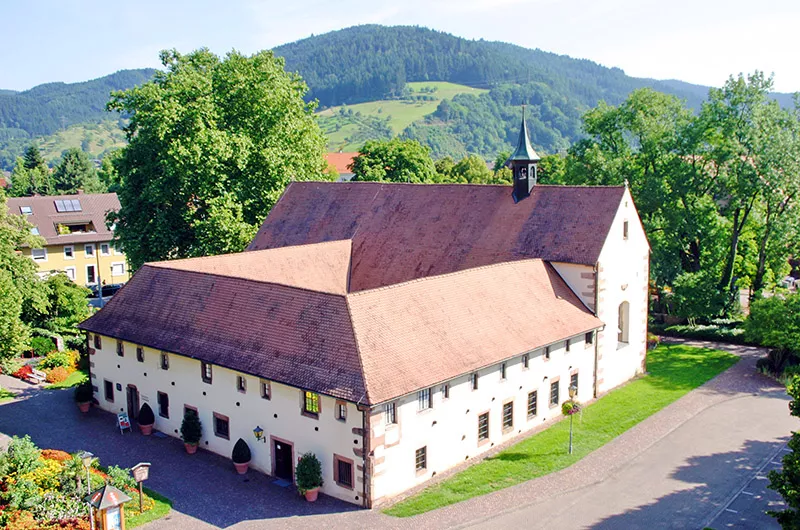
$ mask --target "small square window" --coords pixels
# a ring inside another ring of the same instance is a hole
[[[102,348],[101,341],[101,336],[97,334],[95,334],[93,338],[94,345],[95,349],[100,349]]]
[[[560,400],[559,393],[559,381],[555,381],[551,383],[550,390],[550,407],[558,406]]]
[[[85,255],[88,256],[94,256],[95,252],[95,247],[93,244],[89,244],[84,246]]]
[[[506,431],[513,429],[513,401],[503,405],[503,419],[502,417],[503,425],[503,430]]]
[[[74,259],[74,247],[72,246],[64,246],[64,258],[67,259]]]
[[[507,363],[503,362],[500,366],[500,374],[501,380],[505,380],[507,377]]]
[[[104,395],[106,400],[113,403],[114,401],[114,387],[113,382],[104,379]]]
[[[523,368],[527,369],[528,367],[529,369],[529,353],[528,355],[527,353],[522,356],[522,360]]]
[[[111,275],[114,276],[121,276],[125,275],[125,263],[113,263],[111,266]]]
[[[35,248],[31,249],[32,260],[39,261],[47,261],[47,253],[46,249],[42,248]]]
[[[116,345],[116,351],[118,356],[123,357],[124,355],[124,344],[121,340],[117,340]]]
[[[318,416],[320,409],[320,398],[319,394],[312,392],[308,391],[304,391],[304,406],[303,410],[304,414],[315,416]]]
[[[384,405],[385,423],[387,425],[392,425],[397,424],[396,403],[392,402],[393,403],[388,403]]]
[[[216,436],[221,438],[228,439],[230,435],[229,426],[229,417],[213,412],[214,420],[214,432]]]
[[[585,335],[585,346],[588,347],[593,344],[594,340],[594,331],[590,331],[592,332],[587,332]]]
[[[64,270],[67,276],[70,280],[74,282],[76,279],[76,268],[74,267],[66,267]]]
[[[449,383],[445,383],[441,385],[441,389],[442,399],[443,400],[449,399],[450,387]]]
[[[100,246],[100,254],[103,256],[108,256],[111,254],[110,249],[110,245],[106,243],[102,243]]]
[[[32,213],[32,208],[29,206],[20,206],[20,211],[22,215],[31,215]]]
[[[476,373],[471,374],[470,378],[471,380],[471,386],[473,391],[478,390],[478,386],[479,378],[477,371]]]
[[[537,391],[533,391],[528,394],[527,405],[527,415],[529,419],[537,415]]]
[[[271,398],[271,386],[269,381],[265,381],[261,380],[260,383],[260,394],[263,399],[270,400]]]
[[[169,419],[169,398],[167,394],[162,392],[158,392],[157,395],[158,404],[159,412],[159,416]]]
[[[432,408],[431,389],[429,388],[427,389],[423,389],[418,392],[418,411],[426,410]]]
[[[139,346],[136,349],[136,357],[138,362],[144,362],[144,351],[143,347]]]
[[[169,358],[167,353],[163,352],[162,351],[160,358],[160,365],[161,369],[166,370],[170,369],[169,368]]]
[[[211,363],[201,362],[201,377],[203,382],[208,384],[212,384],[212,376],[213,375]]]
[[[236,385],[237,387],[237,391],[241,393],[246,393],[246,380],[244,376],[237,376],[237,381]]]
[[[346,421],[347,415],[347,406],[345,402],[341,401],[336,401],[336,418],[341,421]]]
[[[478,443],[485,441],[489,439],[489,413],[487,412],[478,416]]]
[[[417,473],[424,472],[427,468],[427,448],[426,446],[416,450],[415,455],[415,466]]]

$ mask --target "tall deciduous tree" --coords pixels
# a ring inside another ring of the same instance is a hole
[[[221,58],[203,48],[187,55],[165,50],[160,57],[165,70],[156,74],[154,81],[129,90],[112,94],[109,109],[128,113],[132,117],[126,131],[129,143],[113,161],[120,178],[119,196],[122,210],[114,217],[117,234],[133,267],[138,267],[146,261],[206,255],[242,250],[290,180],[325,179],[324,139],[313,115],[315,104],[302,101],[308,88],[299,76],[284,72],[284,60],[265,50],[249,57],[234,51]]]
[[[354,173],[353,181],[376,181],[422,183],[436,182],[437,178],[436,168],[430,154],[429,148],[423,146],[414,140],[393,139],[388,141],[374,140],[367,141],[361,149],[349,167]]]

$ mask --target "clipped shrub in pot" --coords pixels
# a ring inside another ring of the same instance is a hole
[[[152,432],[153,426],[155,422],[155,417],[152,408],[145,402],[141,407],[139,412],[138,421],[139,426],[140,430],[143,435],[150,435]]]
[[[88,412],[93,398],[93,390],[91,384],[83,384],[76,387],[74,391],[74,397],[79,409],[83,413]]]
[[[317,498],[319,490],[323,484],[321,463],[313,452],[307,452],[299,458],[296,469],[296,482],[298,490],[309,502],[314,502]]]
[[[196,411],[191,409],[186,409],[181,426],[181,436],[186,450],[188,454],[193,454],[197,451],[197,447],[202,436],[202,425],[200,420]]]
[[[251,460],[251,452],[246,442],[242,438],[239,438],[234,446],[232,453],[232,460],[236,469],[239,474],[244,474],[247,472],[249,464]]]

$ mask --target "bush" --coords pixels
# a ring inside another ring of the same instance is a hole
[[[245,463],[250,462],[251,458],[251,452],[248,445],[244,440],[240,438],[234,446],[232,453],[232,460],[234,463],[241,464]]]
[[[60,383],[66,380],[73,371],[65,367],[57,367],[45,372],[46,374],[46,381],[49,383]]]
[[[181,437],[185,444],[198,444],[202,436],[202,425],[199,419],[197,412],[191,409],[186,409],[181,426]]]
[[[152,425],[155,423],[155,419],[154,414],[152,409],[147,402],[141,406],[138,418],[138,423],[141,425]]]
[[[743,329],[739,328],[733,328],[721,327],[717,325],[676,325],[670,326],[650,325],[650,331],[661,334],[665,336],[724,342],[736,344],[751,344],[745,337],[745,333]]]
[[[134,478],[132,477],[129,469],[116,466],[109,466],[106,472],[111,485],[120,489],[126,488],[136,488],[137,484]]]
[[[299,458],[296,469],[296,484],[299,492],[304,495],[306,491],[322,486],[323,482],[321,464],[313,452],[307,452]]]
[[[74,369],[77,363],[78,353],[74,351],[53,351],[46,356],[39,364],[40,369],[45,370],[61,367]]]
[[[15,358],[6,358],[1,360],[0,361],[0,373],[8,375],[12,375],[20,369],[25,363],[19,359]]]
[[[56,350],[56,346],[52,339],[45,337],[33,337],[31,340],[31,348],[35,356],[40,357],[45,356],[52,351]]]
[[[778,296],[756,300],[751,304],[750,314],[745,323],[746,335],[748,339],[764,346],[774,348],[785,353],[791,352],[796,355],[800,355],[800,295],[794,294],[782,298]]]
[[[72,459],[72,455],[64,451],[51,449],[46,449],[41,451],[41,457],[44,459],[57,461],[62,462]]]
[[[32,375],[32,367],[26,364],[22,366],[11,375],[22,380],[26,380],[28,376]]]
[[[87,403],[93,400],[93,389],[91,385],[87,383],[78,386],[75,388],[74,395],[75,401],[78,403]]]

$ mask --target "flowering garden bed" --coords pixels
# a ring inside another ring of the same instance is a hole
[[[86,470],[77,454],[70,454],[63,451],[49,449],[39,450],[28,437],[19,438],[14,437],[5,452],[0,454],[0,527],[12,530],[59,529],[89,530],[88,504],[83,501],[87,493]],[[93,491],[107,483],[125,491],[134,500],[126,504],[125,511],[126,528],[132,528],[164,516],[170,511],[171,501],[145,488],[143,510],[139,513],[138,492],[137,486],[128,469],[112,466],[103,470],[95,459],[90,470],[90,490]]]

